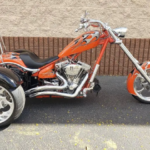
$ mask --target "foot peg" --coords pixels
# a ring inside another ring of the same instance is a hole
[[[85,88],[83,91],[83,96],[86,97],[87,95],[86,96],[87,91],[93,90],[93,92],[95,92],[97,96],[99,94],[97,93],[101,90],[101,86],[99,84],[99,80],[95,78],[93,82],[91,84],[89,88]]]

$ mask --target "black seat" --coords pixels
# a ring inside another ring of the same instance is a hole
[[[28,50],[22,49],[17,49],[19,50],[14,50],[14,52],[18,53],[22,53],[26,52],[30,54],[35,56],[35,57],[39,58],[35,53]]]
[[[54,61],[60,58],[57,56],[56,56],[49,58],[45,59],[41,59],[38,57],[27,52],[22,52],[24,53],[20,53],[20,57],[24,63],[28,68],[36,69],[41,67]]]

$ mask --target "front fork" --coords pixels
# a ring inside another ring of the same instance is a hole
[[[119,42],[119,45],[129,58],[133,63],[134,64],[136,68],[148,83],[150,84],[150,79],[147,75],[145,71],[143,70],[138,61],[139,60],[136,60],[126,47],[122,42],[122,40],[120,44]]]
[[[150,84],[150,79],[147,75],[145,71],[144,71],[140,65],[138,60],[134,58],[132,54],[130,52],[122,42],[121,40],[117,39],[117,40],[116,44],[120,44],[119,45],[125,53],[133,63],[134,64],[136,68],[148,83]],[[94,69],[94,71],[91,77],[90,78],[89,85],[88,83],[87,89],[86,87],[83,91],[83,95],[86,96],[86,92],[92,89],[93,89],[94,85],[93,84],[91,86],[91,83],[93,83],[93,81],[95,77],[99,67],[99,63],[103,54],[105,49],[108,42],[107,40],[106,42],[102,48],[102,51],[99,58],[98,59],[96,65]]]
[[[108,31],[115,41],[116,44],[120,44],[119,45],[129,58],[133,63],[134,64],[136,68],[141,74],[150,85],[150,79],[149,78],[145,72],[139,64],[138,60],[136,60],[126,47],[122,42],[123,41],[116,37],[116,36],[113,32],[110,27],[108,27]]]

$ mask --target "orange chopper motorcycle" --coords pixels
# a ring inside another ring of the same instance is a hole
[[[85,33],[76,38],[67,46],[56,56],[46,59],[40,59],[35,53],[25,50],[17,50],[13,52],[7,52],[3,53],[2,45],[0,45],[1,50],[0,61],[0,117],[0,126],[8,124],[15,119],[19,117],[23,110],[25,103],[25,96],[30,98],[35,97],[67,97],[65,98],[85,97],[88,91],[92,90],[98,93],[101,88],[98,81],[95,77],[99,67],[100,62],[105,50],[108,43],[118,44],[126,54],[133,63],[135,65],[135,69],[132,70],[128,77],[127,82],[127,88],[130,94],[131,94],[138,100],[146,103],[150,103],[150,77],[149,79],[150,62],[145,62],[141,64],[135,59],[119,38],[120,37],[124,37],[127,30],[127,28],[120,28],[112,29],[106,24],[98,20],[88,19],[86,18],[87,14],[87,13],[81,18],[79,27],[76,32],[84,28]],[[93,68],[89,65],[85,63],[78,60],[78,56],[83,52],[102,44],[102,48],[99,55]],[[95,27],[100,30],[94,30],[90,31],[89,28],[90,26]],[[3,46],[4,44],[3,40],[2,42]]]

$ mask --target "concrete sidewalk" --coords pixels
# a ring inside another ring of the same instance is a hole
[[[116,150],[114,149],[123,150],[141,150],[150,149],[150,115],[150,105],[140,103],[136,100],[127,92],[126,87],[126,77],[112,77],[104,76],[99,78],[102,89],[97,98],[94,93],[89,93],[87,98],[79,99],[27,99],[26,106],[24,111],[20,118],[17,120],[7,128],[0,131],[0,150],[71,150]]]

